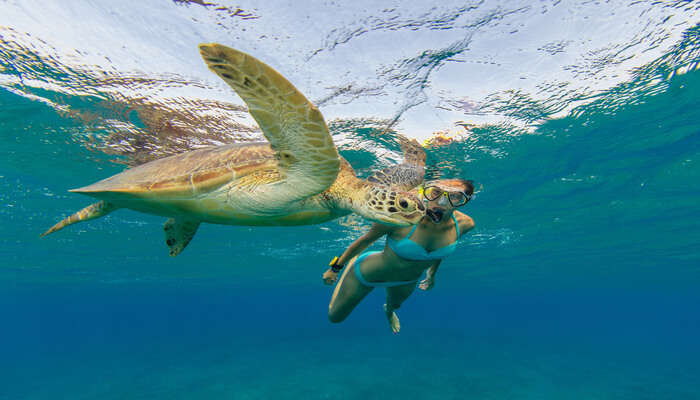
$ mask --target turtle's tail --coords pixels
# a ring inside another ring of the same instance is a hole
[[[42,237],[62,229],[67,226],[78,222],[90,220],[104,216],[117,209],[118,207],[111,203],[103,201],[99,201],[86,207],[57,223],[44,233],[39,236]]]

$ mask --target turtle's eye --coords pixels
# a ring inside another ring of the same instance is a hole
[[[397,200],[397,203],[402,210],[406,211],[406,210],[410,211],[411,208],[412,210],[411,203],[404,195],[400,195]]]

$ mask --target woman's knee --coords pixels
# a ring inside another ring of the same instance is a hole
[[[407,298],[411,295],[413,291],[413,287],[404,288],[400,288],[387,288],[386,305],[392,309],[398,309]]]
[[[328,318],[331,323],[339,323],[343,321],[347,318],[348,314],[339,312],[335,309],[331,307],[330,306],[328,314]]]
[[[395,310],[400,308],[401,304],[401,302],[389,301],[387,301],[386,306],[392,310]]]

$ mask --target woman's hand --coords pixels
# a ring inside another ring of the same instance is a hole
[[[434,277],[442,260],[438,260],[426,270],[426,278],[419,283],[418,288],[425,291],[431,290],[434,286]]]
[[[431,290],[434,286],[434,280],[432,276],[428,276],[423,280],[419,283],[419,289],[426,291]]]
[[[328,269],[328,270],[323,273],[322,278],[325,284],[327,285],[331,285],[335,283],[337,281],[339,272],[333,272],[331,268]]]

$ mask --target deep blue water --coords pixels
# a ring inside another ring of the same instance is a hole
[[[244,18],[196,4],[166,3],[160,15],[152,9],[98,4],[89,9],[58,8],[73,22],[88,14],[97,21],[45,34],[40,9],[4,3],[0,13],[15,18],[0,23],[0,231],[0,399],[299,399],[413,399],[700,399],[700,94],[700,30],[696,2],[618,2],[611,5],[484,2],[461,6],[335,9],[331,4],[294,10],[252,4],[236,6],[253,16]],[[255,137],[235,96],[220,103],[197,103],[192,98],[226,99],[227,90],[201,67],[196,51],[177,53],[202,41],[221,41],[267,59],[321,106],[340,151],[362,177],[401,158],[394,132],[382,134],[387,123],[397,119],[394,131],[426,141],[428,177],[465,176],[478,182],[479,192],[464,210],[477,224],[439,271],[434,291],[414,293],[399,311],[403,331],[392,336],[382,314],[383,293],[376,289],[343,324],[333,325],[325,318],[331,291],[319,279],[329,259],[339,253],[369,226],[358,217],[303,227],[239,227],[204,225],[181,256],[169,258],[162,238],[162,218],[122,210],[41,239],[37,236],[58,220],[90,203],[88,199],[66,192],[150,159],[204,145]],[[122,29],[131,33],[121,48],[108,42],[96,53],[101,35]],[[306,13],[326,22],[311,28],[293,23]],[[429,140],[433,131],[456,138],[444,144]],[[492,36],[510,52],[487,51]],[[541,21],[572,26],[553,33]],[[269,21],[287,20],[288,33]],[[614,39],[593,33],[597,30],[617,32]],[[531,55],[538,50],[537,68],[530,70]],[[207,112],[221,113],[212,123]],[[83,32],[84,42],[70,40]]]

